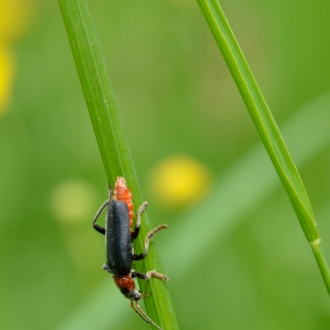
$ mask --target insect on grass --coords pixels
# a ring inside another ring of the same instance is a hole
[[[161,230],[167,228],[166,224],[159,225],[147,234],[145,241],[144,252],[136,255],[133,250],[133,243],[139,234],[141,222],[141,215],[148,205],[145,201],[137,211],[135,228],[132,230],[134,214],[133,210],[132,195],[123,177],[118,177],[114,187],[114,193],[109,188],[109,199],[103,203],[97,212],[94,218],[93,225],[94,229],[105,236],[106,248],[106,263],[101,268],[114,275],[112,277],[116,285],[124,296],[131,301],[131,307],[145,322],[151,323],[159,329],[161,329],[142,309],[137,302],[152,293],[143,293],[135,289],[134,277],[149,280],[152,276],[167,281],[168,277],[155,271],[149,271],[145,274],[136,271],[132,268],[134,260],[141,260],[145,258],[148,252],[150,239]],[[105,228],[99,226],[96,222],[100,214],[107,207]]]

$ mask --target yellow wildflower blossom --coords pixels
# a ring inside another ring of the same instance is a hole
[[[210,185],[210,174],[206,168],[200,163],[191,157],[183,155],[176,155],[163,160],[160,164],[155,167],[151,177],[151,187],[155,197],[164,208],[180,208],[196,202],[202,198],[209,191]]]
[[[13,54],[5,47],[0,47],[0,118],[9,104],[15,70],[15,62]]]

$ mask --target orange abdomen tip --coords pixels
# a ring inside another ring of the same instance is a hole
[[[133,208],[132,195],[129,188],[127,187],[125,179],[122,177],[118,177],[114,187],[114,200],[118,200],[124,202],[128,206],[130,223],[130,227],[132,227],[134,214],[133,212]]]

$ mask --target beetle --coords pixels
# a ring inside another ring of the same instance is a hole
[[[147,234],[145,241],[144,252],[139,254],[134,253],[133,245],[134,239],[138,238],[141,222],[141,215],[148,205],[145,201],[139,208],[137,212],[135,228],[132,230],[134,214],[133,210],[132,195],[123,177],[118,177],[114,187],[114,194],[109,187],[109,197],[101,206],[94,217],[93,224],[94,229],[105,236],[106,250],[106,262],[102,268],[112,274],[114,282],[124,296],[131,301],[131,307],[145,322],[150,323],[162,330],[142,309],[137,302],[152,293],[143,293],[135,289],[134,277],[148,280],[153,277],[168,281],[168,277],[155,271],[149,271],[145,274],[136,271],[132,269],[133,261],[144,259],[148,252],[150,239],[158,232],[169,227],[165,224],[159,225]],[[95,222],[106,206],[107,208],[105,228],[102,227]]]

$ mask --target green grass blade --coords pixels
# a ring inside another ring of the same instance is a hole
[[[69,39],[72,51],[82,87],[102,159],[109,183],[113,184],[118,176],[125,177],[133,193],[135,206],[140,205],[142,201],[132,160],[125,138],[112,88],[107,74],[106,69],[87,4],[86,0],[58,0]],[[167,329],[178,329],[178,327],[170,296],[165,284],[161,280],[153,279],[149,281],[138,281],[143,292],[152,292],[153,294],[144,300],[148,314],[157,324]],[[145,260],[135,264],[135,268],[142,272],[155,269],[163,274],[163,269],[157,249],[152,241],[148,256]],[[142,251],[144,246],[144,237],[150,229],[150,224],[145,214],[142,220],[144,224],[136,244],[136,251]]]
[[[225,16],[217,0],[197,0],[209,26],[217,44],[223,56],[256,127],[272,162],[286,190],[307,239],[311,245],[329,293],[330,293],[330,274],[323,255],[319,250],[320,238],[315,222],[311,205],[308,196],[297,169],[290,155],[279,130],[264,98],[254,77]]]

